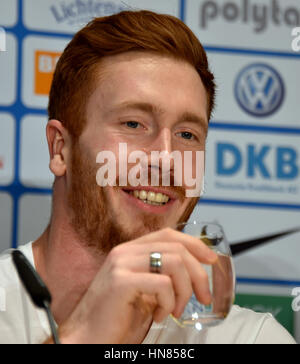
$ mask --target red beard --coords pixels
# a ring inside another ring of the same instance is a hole
[[[87,157],[86,153],[82,152],[78,143],[74,143],[72,148],[71,187],[68,196],[68,202],[72,212],[71,221],[72,226],[80,238],[80,240],[90,247],[96,248],[102,252],[107,253],[114,247],[127,241],[133,240],[148,233],[167,227],[162,225],[162,219],[158,216],[151,216],[141,212],[140,220],[142,228],[131,229],[130,231],[119,223],[118,215],[111,210],[109,204],[105,190],[107,187],[99,187],[96,182],[96,175],[98,166]],[[184,213],[177,222],[179,223],[187,221],[199,199],[193,198]],[[184,200],[185,196],[185,191],[183,187],[172,187]],[[109,187],[118,189],[120,187]]]

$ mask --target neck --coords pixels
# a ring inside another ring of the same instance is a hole
[[[70,219],[70,212],[67,207],[68,205],[65,197],[59,198],[58,197],[67,195],[61,192],[56,198],[56,191],[54,188],[53,201],[53,207],[51,223],[41,237],[33,243],[33,252],[35,267],[49,289],[52,296],[52,302],[51,307],[56,323],[60,325],[67,320],[87,290],[106,259],[106,255],[95,248],[88,247],[80,238],[73,228]],[[133,343],[141,343],[145,337],[151,325],[152,316],[140,317],[140,321],[136,317],[136,325],[132,329],[128,336],[128,340]]]
[[[33,252],[36,269],[45,282],[51,293],[52,297],[52,303],[51,307],[58,326],[67,319],[90,285],[95,276],[101,267],[106,257],[105,255],[89,247],[83,243],[72,227],[69,217],[69,212],[64,208],[65,204],[60,204],[59,208],[55,207],[54,203],[51,223],[41,237],[33,243]]]

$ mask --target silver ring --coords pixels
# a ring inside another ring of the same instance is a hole
[[[152,252],[150,255],[150,271],[151,273],[155,273],[159,274],[161,273],[162,265],[162,254],[158,252]]]

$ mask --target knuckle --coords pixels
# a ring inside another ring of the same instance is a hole
[[[120,255],[120,250],[119,246],[115,247],[110,251],[110,252],[108,256],[111,260],[113,260],[117,259]]]
[[[121,245],[114,247],[110,252],[108,256],[108,260],[113,264],[117,263],[120,259],[121,258],[122,258],[124,253],[124,249],[123,249],[122,245]]]
[[[172,281],[170,277],[166,275],[160,275],[160,283],[163,289],[168,290],[172,288]]]
[[[111,289],[114,290],[115,290],[120,293],[125,286],[126,288],[126,278],[123,271],[119,269],[116,269],[112,270],[110,278]]]
[[[170,237],[174,236],[175,231],[172,228],[168,227],[166,229],[165,227],[162,231],[162,235],[165,237]]]
[[[170,256],[171,264],[177,268],[177,269],[182,266],[183,262],[183,259],[181,255],[179,254],[171,254]]]
[[[179,242],[175,242],[173,245],[177,252],[182,256],[184,253],[185,255],[186,250],[184,246],[180,243]]]
[[[118,274],[118,272],[122,265],[122,255],[118,248],[113,248],[109,254],[106,259],[106,263],[107,261],[109,271],[113,274]]]

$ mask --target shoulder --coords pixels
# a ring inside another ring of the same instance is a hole
[[[7,250],[0,255],[0,287],[3,289],[12,284],[17,282],[17,274],[13,264],[11,252],[12,253],[13,250],[11,249]]]
[[[0,287],[3,289],[7,288],[10,286],[15,285],[19,285],[19,280],[15,267],[13,263],[12,254],[13,249],[11,249],[4,251],[0,256]],[[27,244],[19,247],[19,248],[23,253],[30,261],[32,264],[32,244],[31,242]]]
[[[21,344],[42,342],[49,335],[46,315],[35,308],[30,298],[23,287],[15,268],[11,254],[13,249],[4,252],[0,256],[0,344],[8,343],[11,344]],[[33,265],[32,244],[29,243],[18,248],[27,258]]]
[[[167,344],[236,344],[285,343],[294,344],[295,342],[288,332],[275,320],[271,314],[257,313],[251,310],[234,305],[230,313],[223,323],[217,326],[206,329],[200,332],[191,327],[185,328],[181,328],[169,317],[161,324],[154,324],[149,332],[147,337],[144,343]]]
[[[259,313],[234,305],[228,317],[223,324],[212,329],[208,330],[207,337],[208,340],[219,340],[220,342],[248,344],[268,344],[282,343],[291,344],[296,342],[287,331],[275,319],[270,313]]]

